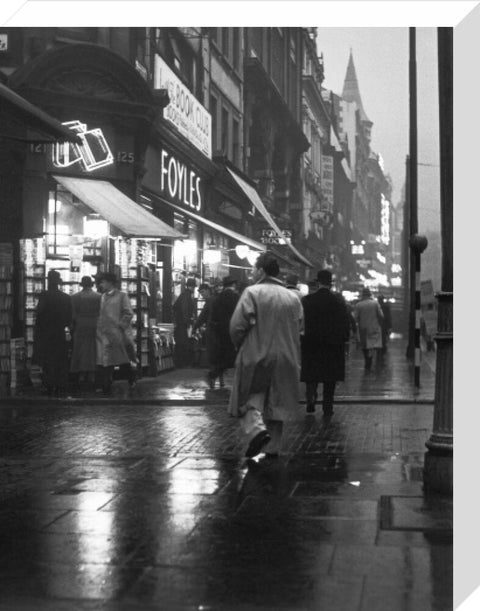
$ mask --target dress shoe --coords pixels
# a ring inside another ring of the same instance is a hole
[[[308,415],[312,415],[315,414],[316,409],[315,408],[315,403],[309,402],[307,402],[306,408],[306,412]]]
[[[245,453],[246,458],[252,458],[256,456],[260,453],[262,449],[271,439],[270,434],[265,430],[260,432],[251,440]]]

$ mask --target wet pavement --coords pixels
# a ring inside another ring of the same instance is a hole
[[[177,399],[165,392],[165,402],[142,403],[116,398],[116,402],[26,401],[0,403],[0,610],[97,611],[171,610],[266,611],[446,611],[452,609],[452,500],[422,493],[423,458],[433,421],[433,404],[405,392],[408,401],[400,402],[402,387],[391,384],[392,400],[380,400],[389,375],[405,385],[401,370],[369,377],[369,400],[362,403],[358,386],[355,401],[349,401],[346,389],[336,405],[332,420],[304,415],[304,404],[295,419],[287,424],[280,458],[244,461],[245,446],[225,408],[228,390],[201,390],[204,396],[191,401],[181,383],[182,371],[169,373],[172,388],[179,388]],[[349,361],[350,372],[361,363],[355,354]],[[349,381],[348,392],[355,392],[354,382]]]
[[[406,341],[400,337],[394,337],[390,342],[383,364],[374,367],[372,371],[365,372],[362,352],[352,341],[346,363],[346,377],[344,382],[338,383],[335,395],[337,402],[413,402],[418,403],[433,402],[435,387],[435,372],[436,352],[422,352],[420,376],[420,389],[414,386],[414,368],[412,362],[406,359]],[[227,402],[233,374],[231,369],[225,376],[226,387],[221,389],[217,386],[213,391],[209,389],[206,379],[207,367],[197,367],[188,369],[178,369],[164,372],[155,377],[145,377],[139,380],[135,389],[131,390],[125,380],[119,380],[114,383],[112,397],[104,397],[98,392],[80,392],[70,389],[67,396],[68,400],[74,403],[115,403],[126,400],[136,404],[164,404],[182,402],[195,404]],[[50,404],[52,400],[43,395],[40,386],[34,388],[21,390],[16,395],[15,400],[22,404],[26,401],[30,401],[37,405],[41,402]],[[0,398],[0,402],[12,400],[9,398]],[[65,396],[58,401],[65,402]]]

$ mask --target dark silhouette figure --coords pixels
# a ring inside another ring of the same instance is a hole
[[[231,318],[239,299],[239,295],[236,289],[236,280],[230,276],[223,278],[223,291],[213,299],[210,312],[210,319],[208,325],[210,338],[209,357],[210,369],[208,373],[208,381],[210,388],[214,389],[215,381],[219,377],[220,387],[224,386],[224,374],[227,369],[234,367],[236,355],[236,351],[230,336],[229,327]]]
[[[58,271],[50,270],[47,276],[47,290],[41,293],[37,304],[32,362],[42,367],[42,381],[49,395],[62,393],[66,391],[68,380],[68,343],[66,337],[66,327],[71,326],[72,316],[72,309],[71,298],[60,290],[61,277]]]
[[[382,330],[382,348],[381,350],[382,354],[385,354],[387,350],[387,346],[392,328],[392,320],[391,309],[390,305],[382,294],[378,294],[378,302],[382,311],[383,315]]]
[[[194,293],[196,282],[194,278],[188,278],[186,282],[185,288],[173,305],[174,327],[175,351],[175,367],[188,367],[192,365],[193,359],[193,352],[190,340],[195,313],[195,304]]]
[[[350,319],[345,299],[339,294],[331,292],[332,276],[330,270],[320,270],[317,276],[319,287],[317,291],[304,297],[302,301],[305,321],[305,332],[301,339],[302,360],[301,381],[306,382],[306,391],[307,413],[311,414],[315,413],[315,405],[317,398],[317,388],[319,383],[323,382],[323,412],[326,417],[333,415],[333,405],[336,382],[345,380],[345,342],[349,339]]]

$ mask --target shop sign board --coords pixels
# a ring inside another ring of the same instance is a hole
[[[334,202],[334,177],[333,160],[333,156],[329,155],[322,155],[321,180],[321,185],[322,193],[324,201],[328,203],[328,208],[332,211]]]
[[[176,127],[176,129],[208,158],[212,158],[212,126],[211,115],[182,82],[160,56],[155,55],[154,89],[167,89],[170,101],[164,109],[163,116]]]
[[[53,167],[61,169],[80,163],[85,171],[90,172],[97,169],[114,163],[114,158],[106,139],[101,129],[97,128],[89,129],[86,124],[79,121],[69,121],[62,124],[78,135],[81,140],[81,144],[73,143],[56,143],[53,147],[52,154]]]
[[[381,240],[384,244],[388,245],[390,241],[390,203],[385,197],[383,193],[381,195]]]
[[[160,186],[161,192],[171,200],[198,213],[202,210],[203,200],[203,180],[195,171],[163,148],[160,154]]]
[[[276,231],[272,228],[267,229],[261,229],[260,242],[266,245],[285,245],[291,243],[292,237],[292,231],[287,229],[281,230],[283,238],[280,238]]]

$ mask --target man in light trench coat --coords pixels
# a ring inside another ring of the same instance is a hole
[[[267,456],[276,457],[280,450],[283,427],[283,422],[295,415],[299,407],[300,345],[300,334],[303,330],[303,309],[300,299],[277,278],[280,270],[276,259],[269,253],[263,253],[257,260],[254,271],[254,285],[247,287],[241,296],[230,321],[230,335],[238,351],[228,413],[239,418],[240,426],[249,443],[245,455],[250,458],[264,452]]]
[[[101,299],[100,313],[97,324],[97,360],[102,372],[102,389],[104,394],[111,394],[114,366],[120,366],[125,372],[131,389],[136,385],[136,372],[132,367],[132,360],[134,356],[133,334],[131,326],[133,311],[127,294],[116,288],[117,280],[115,274],[107,272],[102,275],[100,283],[103,291]]]

